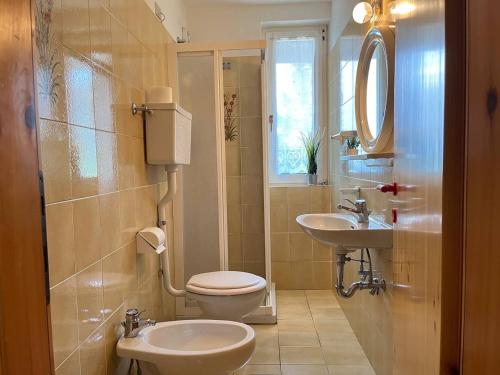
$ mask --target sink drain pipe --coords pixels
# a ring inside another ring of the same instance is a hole
[[[350,298],[359,290],[369,289],[371,295],[379,294],[380,290],[386,290],[386,284],[384,279],[380,279],[373,276],[373,269],[371,255],[369,249],[361,249],[361,255],[360,259],[353,259],[347,256],[346,252],[341,252],[341,249],[338,249],[337,258],[337,274],[336,291],[339,296],[346,299]],[[360,276],[360,280],[353,283],[346,289],[343,283],[345,264],[350,261],[356,261],[360,262],[360,267],[358,273]],[[364,258],[365,251],[367,255],[368,260],[367,262]],[[368,269],[365,271],[365,263],[368,263]]]

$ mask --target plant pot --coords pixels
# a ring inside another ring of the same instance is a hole
[[[308,181],[309,185],[317,185],[317,177],[319,177],[315,174],[308,174]]]
[[[347,149],[346,151],[346,155],[350,155],[350,156],[354,155],[358,155],[359,152],[358,149]]]

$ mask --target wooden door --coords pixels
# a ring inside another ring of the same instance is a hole
[[[0,168],[1,172],[0,185],[0,362],[0,373],[9,375],[52,374],[50,350],[48,307],[45,261],[42,233],[41,205],[39,188],[38,162],[35,119],[33,66],[31,5],[29,0],[0,0]]]
[[[463,172],[464,101],[465,94],[464,85],[464,30],[462,1],[428,0],[413,0],[414,11],[397,22],[396,36],[395,123],[395,158],[394,178],[402,188],[393,202],[398,215],[395,226],[394,267],[394,374],[414,375],[455,373],[458,369],[460,334],[461,228]]]
[[[497,92],[500,82],[500,23],[498,19],[500,4],[499,0],[468,0],[468,55],[469,59],[468,72],[468,116],[466,182],[466,230],[463,343],[463,375],[499,373],[498,341],[500,336],[500,293],[498,289],[500,282],[500,132],[500,114],[496,108]]]

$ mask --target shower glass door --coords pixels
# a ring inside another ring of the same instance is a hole
[[[266,278],[264,206],[263,157],[262,125],[261,50],[242,50],[238,51],[223,51],[223,75],[225,156],[225,172],[227,206],[228,266],[229,270],[244,271]]]

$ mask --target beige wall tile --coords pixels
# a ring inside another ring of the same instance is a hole
[[[108,70],[112,72],[112,50],[111,27],[111,16],[103,6],[109,6],[109,4],[105,5],[108,1],[90,0],[89,3],[90,27],[90,34],[91,56],[92,60]]]
[[[105,347],[107,371],[107,374],[125,374],[128,370],[129,360],[117,356],[116,351],[116,345],[120,336],[124,333],[120,323],[125,313],[123,308],[119,308],[108,319],[105,324]]]
[[[249,117],[241,118],[240,122],[241,124],[240,128],[241,130],[240,134],[241,136],[241,147],[247,147],[256,148],[262,146],[262,119],[259,115],[259,117]]]
[[[271,202],[270,222],[270,226],[271,232],[288,232],[288,204],[284,203]]]
[[[75,259],[74,236],[73,213],[73,207],[72,203],[64,203],[62,204],[51,205],[46,208],[47,222],[48,253],[50,274],[50,285],[52,286],[75,274]]]
[[[73,218],[75,238],[76,271],[79,271],[97,261],[101,257],[100,244],[100,217],[99,202],[96,197],[74,201],[73,208]]]
[[[223,72],[223,83],[224,87],[231,88],[238,87],[239,85],[239,60],[241,59],[235,58],[224,58],[224,62],[229,62],[230,64],[230,69],[224,69]]]
[[[250,234],[251,233],[264,233],[264,214],[262,206],[248,205],[242,205],[242,233]]]
[[[320,241],[313,240],[313,260],[316,261],[331,261],[332,259],[332,248],[329,247],[319,242]]]
[[[226,146],[226,172],[227,176],[241,176],[241,163],[240,148],[235,146]]]
[[[65,48],[63,52],[64,54],[64,82],[66,89],[67,117],[70,124],[93,128],[95,127],[94,119],[93,86],[93,71],[90,61],[80,56]]]
[[[98,190],[100,194],[108,193],[117,191],[119,186],[118,165],[118,159],[117,140],[115,134],[101,131],[96,131],[96,148],[97,158],[98,180]]]
[[[104,357],[102,337],[109,334],[103,331],[122,319],[124,306],[148,308],[151,318],[173,317],[175,299],[162,296],[161,286],[157,278],[158,260],[153,256],[142,262],[136,253],[134,236],[140,226],[154,225],[156,221],[156,202],[160,185],[167,179],[162,168],[146,167],[144,160],[142,117],[130,115],[130,102],[144,103],[144,87],[167,84],[166,54],[165,43],[172,41],[145,2],[137,0],[57,0],[53,6],[50,46],[46,46],[47,56],[40,54],[37,69],[37,82],[39,113],[42,118],[58,120],[59,124],[39,121],[42,167],[46,181],[51,282],[53,299],[54,348],[58,374],[126,373],[127,362],[116,358],[114,351],[116,339],[109,341],[109,349]],[[78,317],[86,328],[80,330],[81,336],[92,335],[78,346]],[[169,228],[172,232],[172,210],[169,206]],[[123,293],[128,297],[122,305]]]
[[[79,375],[80,373],[80,355],[79,350],[77,350],[71,354],[56,370],[55,373],[57,375]]]
[[[87,196],[96,195],[98,191],[98,178],[97,163],[96,140],[96,135],[94,129],[88,129],[76,126],[70,126],[70,158],[71,168],[72,198],[79,198]]]
[[[309,203],[296,203],[288,205],[288,228],[289,232],[295,232],[302,233],[302,230],[296,221],[297,216],[304,214],[310,213],[310,207]]]
[[[98,261],[98,263],[84,270],[77,275],[77,297],[78,309],[79,331],[79,340],[81,344],[89,335],[93,331],[103,322],[103,291],[102,268],[102,263]]]
[[[121,233],[122,245],[129,243],[134,240],[137,230],[135,209],[136,211],[136,201],[135,192],[132,190],[125,191],[120,191],[120,227]]]
[[[227,200],[228,204],[240,204],[241,202],[241,193],[240,182],[241,178],[239,177],[233,177],[229,176],[226,178],[227,196]]]
[[[143,186],[147,184],[147,174],[146,157],[145,152],[144,143],[143,139],[134,137],[132,139],[133,152],[134,162],[134,183],[136,187]]]
[[[259,205],[262,211],[264,210],[263,205],[263,184],[262,177],[258,176],[241,176],[241,203],[251,205]]]
[[[102,326],[90,336],[87,339],[81,346],[80,350],[81,372],[82,374],[91,375],[106,375],[105,346],[105,331],[103,326]]]
[[[256,116],[261,116],[261,92],[260,87],[243,87],[240,89],[241,117]]]
[[[39,52],[37,57],[38,63],[36,74],[38,94],[38,104],[37,108],[39,113],[40,118],[54,120],[63,122],[67,122],[66,95],[66,88],[64,82],[64,66],[63,47],[53,42],[55,42],[57,32],[55,30],[54,38],[50,47]],[[60,21],[60,7],[58,18]],[[56,3],[53,7],[57,8]]]
[[[290,261],[289,233],[271,233],[271,250],[272,248],[271,257],[273,262],[286,262]]]
[[[240,87],[244,88],[251,87],[260,89],[261,77],[261,63],[259,57],[248,57],[243,59],[240,63]],[[258,96],[260,99],[260,91]]]
[[[148,186],[135,190],[136,198],[136,226],[141,229],[145,227],[152,226],[156,226],[157,207],[157,203],[154,188],[153,186]]]
[[[69,132],[67,124],[52,122],[44,120],[40,122],[40,143],[42,168],[44,176],[44,184],[47,204],[71,198],[71,176],[69,144]]]
[[[107,255],[120,247],[121,243],[120,214],[120,193],[113,193],[100,196],[99,199],[100,225],[100,241],[101,245],[100,247],[102,256]]]
[[[238,263],[242,263],[243,259],[242,249],[241,242],[241,238],[240,234],[229,234],[228,237],[228,258],[229,263],[235,264]]]
[[[115,311],[123,302],[124,279],[123,260],[123,252],[118,250],[102,260],[102,266],[103,297],[103,313],[105,319]]]
[[[241,214],[241,206],[239,205],[228,205],[227,208],[228,233],[231,234],[240,234],[242,226],[241,221],[242,221]]]
[[[276,289],[293,289],[292,285],[291,274],[291,264],[288,262],[278,262],[272,261],[272,278],[276,285]]]
[[[255,147],[244,147],[240,148],[241,156],[241,176],[260,176],[261,179],[263,169],[262,152],[262,147],[257,146]]]
[[[291,262],[291,276],[293,289],[313,289],[313,271],[312,262],[304,262],[301,261],[297,262]]]
[[[63,21],[62,35],[63,43],[67,46],[83,54],[89,55],[90,51],[90,41],[89,18],[88,0],[62,0],[62,23]]]
[[[58,366],[78,347],[78,325],[77,304],[76,281],[76,277],[72,277],[51,289],[51,312],[52,334],[52,342],[54,354],[54,366]]]
[[[312,239],[307,235],[303,233],[290,233],[289,237],[290,239],[290,255],[291,261],[312,261]]]
[[[287,192],[288,188],[284,187],[271,187],[270,190],[270,200],[271,204],[280,203],[287,203]]]
[[[313,289],[329,289],[333,287],[332,276],[332,262],[328,261],[323,262],[312,262],[312,273],[313,277],[312,284]]]
[[[265,263],[265,242],[263,233],[247,234],[243,233],[241,236],[241,240],[243,251],[244,259],[245,263],[248,262],[256,262]]]
[[[310,187],[290,187],[288,188],[287,189],[287,201],[289,205],[305,204],[309,204],[310,202],[310,195],[311,195],[310,191]]]
[[[115,123],[114,110],[113,106],[117,99],[115,98],[116,92],[114,85],[114,79],[112,75],[103,69],[100,68],[96,65],[94,65],[93,72],[93,86],[95,127],[96,129],[111,132],[115,132]]]
[[[119,183],[119,189],[126,189],[134,187],[135,170],[134,165],[134,141],[132,137],[119,134],[117,138],[118,152],[118,161]]]

